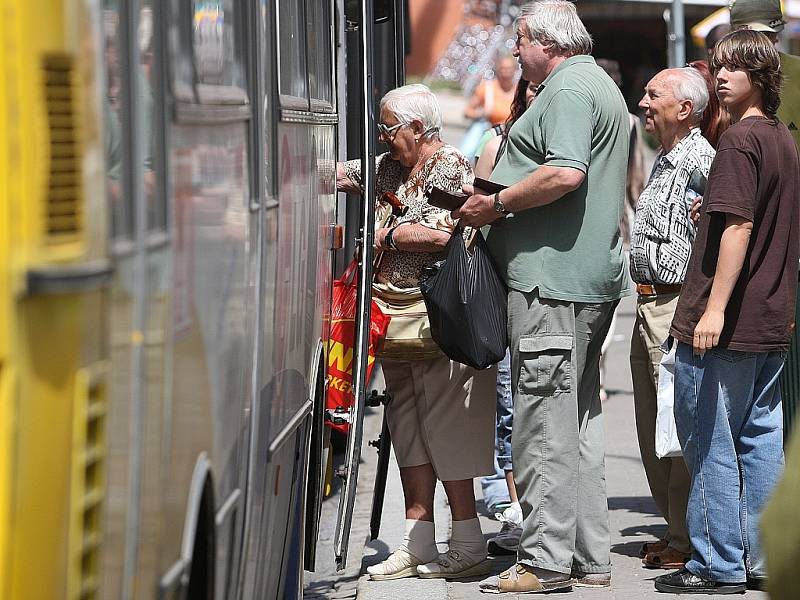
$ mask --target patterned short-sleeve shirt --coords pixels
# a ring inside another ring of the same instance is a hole
[[[674,285],[682,283],[685,276],[695,236],[695,227],[690,217],[691,204],[698,193],[690,188],[690,182],[699,175],[706,179],[716,151],[702,135],[699,128],[695,128],[668,153],[658,155],[646,186],[639,198],[636,208],[630,250],[630,269],[633,280],[638,283]]]
[[[408,207],[407,213],[396,223],[418,223],[430,228],[452,233],[456,224],[450,216],[450,212],[430,205],[425,195],[426,190],[431,184],[449,193],[461,193],[463,186],[473,183],[473,172],[469,162],[457,149],[449,145],[444,145],[434,153],[414,175],[406,179],[409,171],[387,153],[380,155],[376,160],[376,192],[378,196],[387,191],[394,192],[402,203]],[[385,252],[376,276],[377,280],[390,283],[399,288],[418,288],[422,270],[442,258],[442,253],[400,251]],[[355,183],[360,185],[360,159],[344,163],[345,174]],[[390,209],[378,201],[376,209],[376,224],[380,224]]]

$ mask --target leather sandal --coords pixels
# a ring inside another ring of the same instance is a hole
[[[669,546],[661,552],[652,552],[647,554],[643,560],[643,564],[646,568],[661,569],[680,569],[684,567],[686,563],[690,558],[690,554],[681,552]]]
[[[665,550],[668,546],[668,541],[663,539],[659,539],[658,541],[652,542],[646,542],[642,544],[639,555],[640,558],[645,558],[648,554],[658,552]]]

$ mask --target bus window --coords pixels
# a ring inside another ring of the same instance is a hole
[[[156,192],[154,165],[155,142],[157,138],[154,119],[155,91],[155,83],[153,69],[154,51],[153,30],[153,0],[141,0],[137,33],[137,95],[138,109],[137,136],[140,141],[140,161],[142,165],[142,192],[147,210],[147,226],[150,231],[166,231],[166,213],[165,198]]]
[[[277,22],[279,33],[279,92],[281,96],[281,103],[284,107],[304,110],[308,110],[308,101],[306,53],[306,34],[303,5],[302,0],[279,0],[278,5],[279,12]]]
[[[333,111],[332,38],[331,34],[332,20],[331,16],[332,12],[330,0],[308,0],[306,4],[308,29],[309,86],[312,105],[312,109],[328,112]]]
[[[104,60],[106,89],[103,99],[104,143],[106,158],[106,177],[111,213],[111,230],[114,239],[131,239],[133,231],[133,206],[131,200],[123,191],[121,183],[122,177],[122,127],[120,110],[121,106],[121,78],[120,49],[118,45],[120,21],[118,9],[115,4],[109,4],[104,10],[104,35],[105,39]]]
[[[244,90],[244,81],[243,72],[237,59],[238,52],[234,18],[233,0],[195,0],[193,4],[194,8],[193,23],[193,46],[197,83],[218,86],[233,86]]]

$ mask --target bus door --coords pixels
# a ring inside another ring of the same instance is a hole
[[[348,115],[361,120],[348,124],[348,133],[359,134],[358,149],[361,157],[363,194],[358,219],[356,247],[360,247],[359,282],[356,324],[355,356],[353,362],[353,391],[355,400],[349,416],[350,424],[343,475],[344,480],[334,541],[334,551],[338,570],[345,568],[356,493],[362,442],[364,410],[366,398],[366,372],[368,353],[371,295],[374,224],[375,175],[377,106],[376,90],[386,91],[403,83],[405,0],[346,0],[346,16],[350,33],[357,36],[357,43],[358,55],[355,59],[348,57],[348,66],[355,65],[358,70],[348,81],[358,81],[357,108],[348,110]],[[381,46],[376,45],[376,27],[391,28],[380,33],[389,33],[394,42],[387,52],[384,44],[386,36],[381,36]],[[377,503],[373,508],[372,523],[379,522],[381,506]],[[384,427],[383,443],[384,457],[388,454],[388,428]],[[376,483],[377,497],[382,497],[381,481]],[[385,467],[383,475],[385,485]]]

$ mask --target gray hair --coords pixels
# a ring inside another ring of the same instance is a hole
[[[562,54],[569,55],[590,54],[592,49],[592,39],[586,28],[578,16],[575,5],[567,0],[539,0],[528,3],[521,7],[516,23],[524,23],[531,40],[540,43],[549,43],[554,45]]]
[[[422,84],[410,84],[393,89],[386,93],[380,101],[380,110],[386,109],[392,112],[399,121],[409,124],[413,121],[420,121],[424,128],[424,137],[438,137],[442,126],[442,116],[438,100],[428,87]]]
[[[703,114],[709,101],[709,96],[708,87],[706,81],[700,72],[696,69],[692,67],[684,67],[671,70],[675,76],[671,78],[672,82],[672,93],[676,100],[681,101],[688,100],[692,102],[692,116],[695,123],[699,123],[702,119]]]

